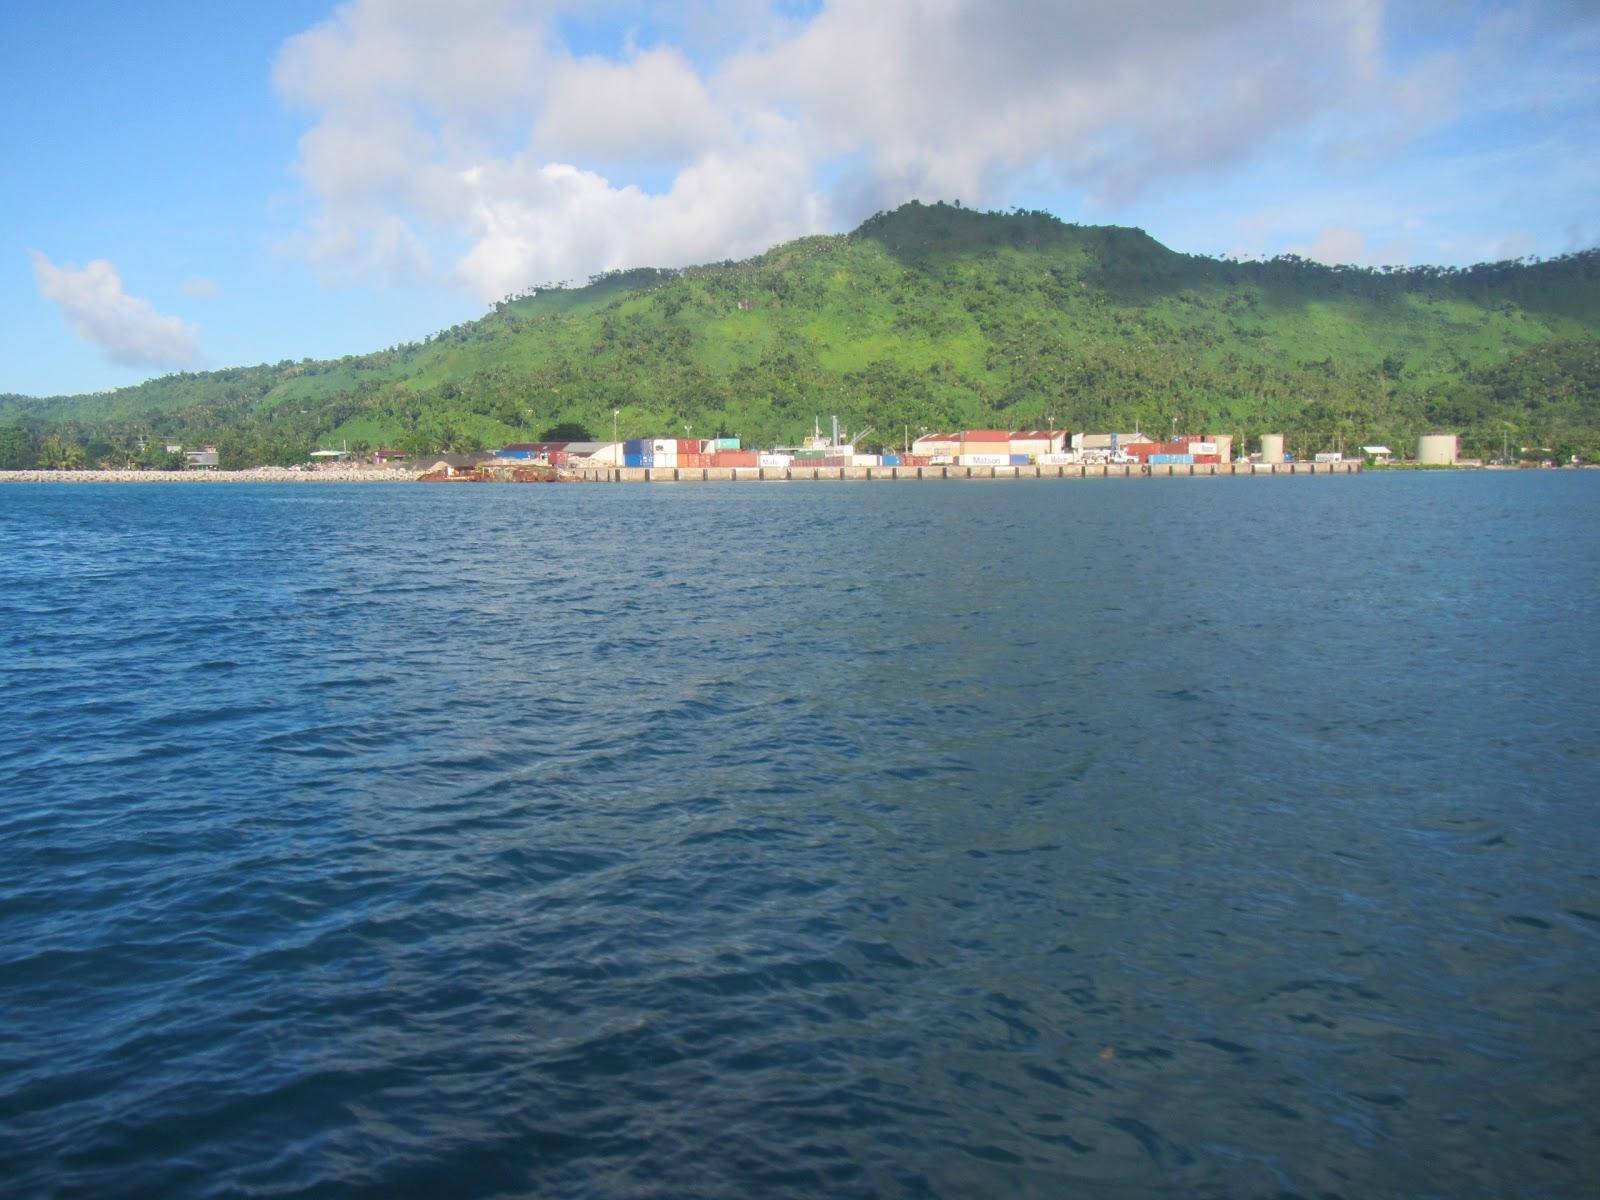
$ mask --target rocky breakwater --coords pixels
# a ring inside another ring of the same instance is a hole
[[[230,471],[82,470],[24,470],[0,471],[0,483],[153,483],[157,484],[286,483],[385,483],[415,481],[421,472],[403,469],[340,466],[309,468],[283,467],[260,467]]]

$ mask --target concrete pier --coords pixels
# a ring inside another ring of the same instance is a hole
[[[1114,464],[963,466],[791,467],[721,467],[657,468],[571,467],[568,472],[586,482],[601,482],[822,481],[921,480],[925,479],[1108,478],[1299,475],[1350,475],[1360,473],[1362,464],[1358,459],[1332,463]]]

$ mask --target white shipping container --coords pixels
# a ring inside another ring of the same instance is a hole
[[[881,466],[881,456],[877,455],[859,454],[851,455],[851,466],[860,467]]]
[[[1037,456],[1040,465],[1075,465],[1080,458],[1076,452],[1063,453],[1042,454]]]
[[[1053,449],[1050,439],[1044,438],[1029,438],[1019,439],[1015,438],[1010,441],[1010,453],[1042,456],[1052,453]]]
[[[1204,454],[1209,455],[1219,453],[1217,443],[1211,441],[1187,443],[1187,452],[1191,454]]]
[[[1317,463],[1334,463],[1341,462],[1343,458],[1342,453],[1338,452],[1322,452],[1315,455],[1313,460]]]
[[[793,458],[789,455],[763,453],[758,456],[758,466],[766,467],[786,468],[792,466]]]
[[[958,465],[965,466],[1010,466],[1010,458],[1008,454],[979,453],[981,454],[961,454],[958,459]]]
[[[677,448],[677,444],[676,440],[668,439],[652,440],[652,453],[659,455],[665,452],[676,454]]]

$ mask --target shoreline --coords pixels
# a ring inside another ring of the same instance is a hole
[[[167,484],[332,483],[381,483],[412,482],[419,478],[420,471],[388,468],[340,468],[307,470],[278,467],[258,467],[241,470],[162,471],[156,470],[20,470],[0,471],[0,483],[52,483],[75,484],[114,483]]]

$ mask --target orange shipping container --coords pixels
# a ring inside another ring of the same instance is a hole
[[[711,465],[718,467],[757,467],[759,463],[759,453],[755,451],[743,451],[721,450],[712,455],[713,461]]]

